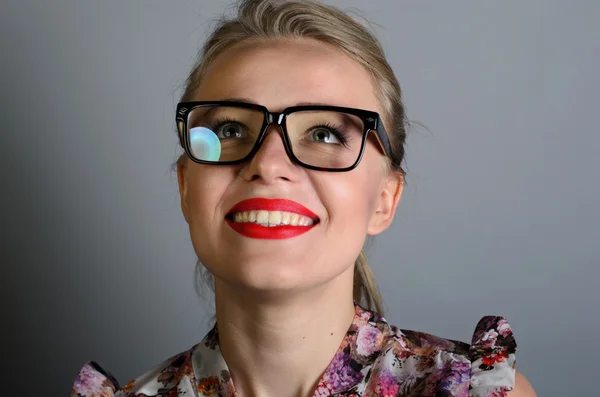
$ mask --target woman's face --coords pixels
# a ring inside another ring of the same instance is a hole
[[[219,281],[263,292],[301,291],[323,285],[336,279],[351,283],[354,263],[367,235],[376,235],[391,224],[403,185],[395,174],[386,170],[383,154],[371,136],[359,166],[349,172],[329,172],[309,170],[291,162],[286,153],[278,127],[272,124],[260,149],[249,163],[230,166],[202,165],[189,161],[178,169],[182,210],[189,227],[194,248],[200,260]],[[361,66],[325,44],[310,40],[292,42],[256,41],[241,43],[219,55],[210,66],[193,100],[211,100],[242,99],[264,105],[271,111],[281,111],[287,107],[308,102],[365,109],[383,113],[376,99],[370,77]],[[256,238],[240,233],[225,217],[237,203],[251,198],[286,199],[304,206],[318,217],[316,225],[306,232],[289,238]]]

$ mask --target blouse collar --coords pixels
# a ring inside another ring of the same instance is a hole
[[[347,331],[332,360],[328,365],[319,381],[315,395],[322,397],[347,391],[360,384],[365,375],[361,369],[370,367],[379,355],[390,331],[389,325],[381,315],[363,308],[354,300],[355,313],[351,324]],[[215,324],[202,341],[193,348],[191,357],[194,374],[197,384],[197,391],[203,395],[211,395],[217,391],[228,397],[235,395],[235,390],[229,369],[220,351],[217,325]]]

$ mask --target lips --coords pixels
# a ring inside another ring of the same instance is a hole
[[[227,224],[235,231],[247,237],[261,239],[284,239],[294,237],[303,234],[310,230],[318,224],[319,220],[318,216],[307,208],[292,200],[280,199],[252,198],[240,202],[233,206],[228,212],[225,218]],[[256,223],[244,222],[233,222],[233,214],[238,212],[257,211],[261,210],[268,211],[277,211],[295,213],[309,218],[313,220],[313,224],[306,226],[293,226],[289,225],[265,226]]]

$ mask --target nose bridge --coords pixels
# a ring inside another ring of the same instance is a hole
[[[281,127],[284,116],[284,113],[278,112],[268,112],[267,117],[267,126],[274,123],[280,126]]]
[[[293,180],[296,172],[292,169],[293,161],[290,157],[287,150],[282,123],[284,119],[284,114],[273,112],[266,113],[266,119],[264,135],[256,152],[244,172],[249,180],[255,177],[259,177],[265,181],[274,181],[278,179]],[[278,142],[277,135],[279,138],[279,144]]]
[[[284,141],[283,131],[282,127],[274,124],[275,123],[269,123],[266,127],[266,131],[259,148],[257,154],[260,154],[260,152],[271,152],[275,149],[278,153],[280,150],[282,154],[285,152],[285,156],[287,156],[285,140]]]
[[[287,163],[293,163],[292,159],[288,156],[287,149],[286,140],[284,136],[283,121],[285,117],[284,113],[274,112],[267,112],[266,117],[265,130],[257,151],[254,156],[252,162],[265,163],[279,162],[283,161]]]
[[[271,132],[273,132],[280,137],[282,146],[285,151],[285,142],[283,126],[283,120],[285,116],[283,113],[277,112],[268,112],[266,119],[265,134],[262,140],[261,147],[259,148],[259,152],[264,147],[267,142]],[[279,131],[276,131],[278,127]]]

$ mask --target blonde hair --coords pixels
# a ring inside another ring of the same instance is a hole
[[[237,15],[233,18],[222,17],[201,50],[197,61],[186,81],[181,101],[191,101],[210,65],[217,56],[235,44],[252,39],[298,39],[307,38],[320,41],[335,47],[360,64],[370,73],[375,90],[375,94],[383,111],[382,117],[392,145],[392,154],[388,162],[389,169],[397,173],[403,182],[405,173],[401,165],[404,159],[404,147],[406,135],[407,120],[401,98],[401,89],[391,67],[386,60],[381,45],[370,30],[351,16],[332,6],[326,5],[314,0],[242,0],[237,3]],[[370,310],[383,314],[383,302],[365,254],[362,250],[355,263],[353,299]],[[184,153],[177,161],[177,165],[184,165],[187,157]]]

